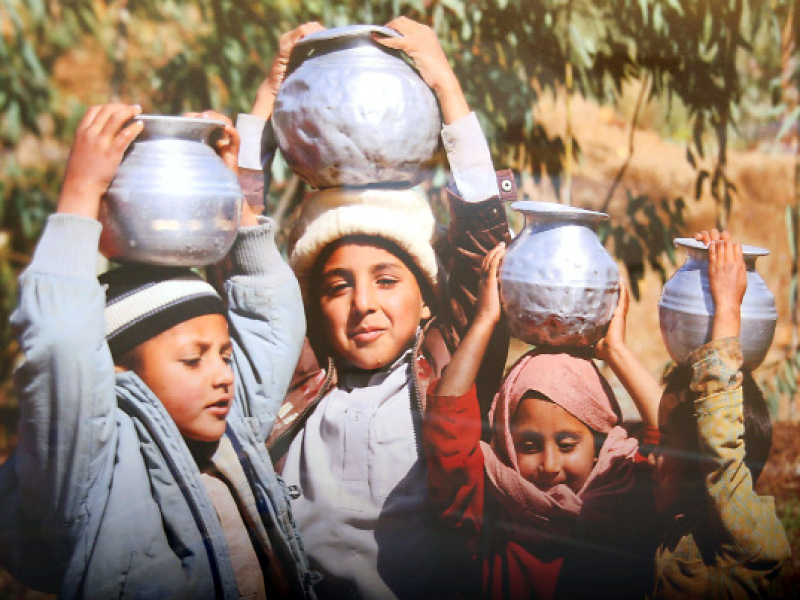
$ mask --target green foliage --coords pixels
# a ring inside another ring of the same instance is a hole
[[[647,196],[633,196],[629,191],[626,206],[626,218],[617,223],[605,223],[597,233],[604,243],[611,242],[614,255],[625,264],[634,298],[640,299],[640,283],[645,274],[647,266],[659,273],[663,283],[667,278],[664,257],[673,265],[677,264],[673,239],[680,236],[684,228],[685,201],[681,198],[665,199],[655,202]]]

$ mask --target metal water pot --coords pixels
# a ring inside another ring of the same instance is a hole
[[[501,299],[512,335],[530,344],[560,347],[585,347],[595,344],[603,335],[617,304],[619,292],[619,271],[614,261],[599,241],[595,229],[598,223],[608,218],[607,214],[552,203],[524,201],[512,204],[512,208],[526,215],[526,225],[508,248],[500,269]]]
[[[224,126],[224,122],[208,119],[172,116],[140,115],[137,119],[144,122],[144,129],[133,142],[122,162],[101,206],[100,220],[103,225],[101,248],[108,258],[121,262],[138,262],[175,266],[202,266],[217,262],[226,256],[236,237],[241,213],[243,195],[236,176],[209,145],[212,134]]]
[[[433,92],[399,52],[383,47],[372,39],[373,32],[397,38],[398,33],[388,28],[369,25],[352,25],[313,33],[299,41],[294,47],[286,78],[277,95],[272,121],[280,150],[292,170],[313,187],[360,186],[378,183],[417,184],[424,173],[421,167],[432,157],[437,147],[441,126],[438,106]]]
[[[714,303],[710,293],[708,274],[708,250],[704,243],[691,238],[678,238],[674,240],[676,247],[686,248],[688,252],[686,261],[665,284],[658,304],[660,329],[668,353],[675,362],[683,363],[691,352],[710,341],[714,312]],[[758,257],[768,255],[769,250],[751,246],[742,246],[747,272],[747,286],[741,307],[741,319],[740,340],[744,357],[744,367],[753,370],[763,362],[772,341],[777,321],[777,313],[773,295],[755,269],[755,262]]]

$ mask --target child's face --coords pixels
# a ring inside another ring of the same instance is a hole
[[[148,340],[134,349],[131,368],[158,397],[184,437],[201,441],[217,441],[224,434],[227,415],[233,399],[234,375],[230,364],[232,351],[227,322],[223,315],[211,314],[196,317],[181,323]]]
[[[414,275],[400,258],[383,248],[365,243],[347,243],[336,248],[322,267],[319,300],[326,338],[335,356],[358,368],[370,370],[389,365],[412,345],[421,320],[430,317],[430,311],[423,300],[421,289]]]
[[[559,484],[564,484],[577,493],[586,481],[595,463],[594,437],[588,427],[560,406],[548,400],[533,398],[524,398],[517,407],[510,427],[520,473],[525,479],[545,491]]]

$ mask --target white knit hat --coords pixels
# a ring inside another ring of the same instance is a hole
[[[393,189],[379,188],[330,188],[320,192],[306,202],[292,234],[290,261],[305,295],[308,289],[308,282],[318,256],[331,243],[345,236],[360,235],[376,236],[393,242],[406,252],[427,279],[432,289],[436,290],[438,269],[436,256],[432,245],[435,228],[435,221],[428,201],[414,188]]]

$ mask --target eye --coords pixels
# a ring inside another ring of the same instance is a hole
[[[185,365],[190,368],[196,368],[200,365],[201,361],[201,357],[193,357],[181,359],[181,362]]]
[[[227,353],[222,355],[222,360],[229,366],[231,366],[233,362],[233,358],[232,353]]]
[[[523,454],[536,454],[542,451],[541,443],[535,440],[528,439],[524,439],[519,441],[516,445],[517,452]]]
[[[382,288],[389,288],[393,286],[398,282],[397,278],[388,276],[380,276],[377,280],[378,286]]]
[[[559,448],[562,453],[569,453],[575,450],[578,444],[578,441],[563,441],[559,443]]]
[[[327,296],[335,297],[341,295],[347,291],[350,286],[349,282],[345,280],[339,279],[340,280],[329,281],[325,283],[323,290],[323,294]]]

